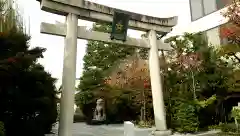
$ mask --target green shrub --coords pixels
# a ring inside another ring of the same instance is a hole
[[[86,119],[83,115],[77,114],[75,114],[74,117],[74,123],[81,122],[85,122],[86,120]]]
[[[210,125],[212,126],[208,126],[209,131],[210,130],[214,130],[219,129],[217,130],[221,129],[221,125]]]
[[[77,106],[81,109],[81,111],[88,120],[91,120],[93,116],[93,110],[95,107],[96,103],[95,98],[93,93],[88,91],[84,91],[86,92],[80,92],[77,94],[76,94],[75,98],[75,102]]]
[[[86,118],[87,123],[91,123],[91,121],[93,118],[93,113],[95,109],[96,105],[96,100],[100,98],[103,98],[105,102],[106,118],[106,123],[113,124],[118,123],[122,123],[126,120],[136,120],[140,112],[140,108],[134,105],[134,102],[132,98],[131,92],[127,90],[120,90],[122,91],[111,89],[113,88],[107,88],[104,90],[111,90],[105,93],[109,95],[104,95],[103,91],[99,93],[85,92],[78,93],[76,96],[76,104],[81,110],[81,111]],[[96,92],[98,91],[100,90],[96,90]]]
[[[240,136],[239,129],[237,129],[236,125],[233,123],[227,123],[229,124],[224,124],[214,125],[207,127],[211,130],[216,129],[221,129],[222,133],[221,131],[217,136]]]
[[[198,131],[199,129],[198,109],[198,106],[193,103],[195,102],[188,102],[178,101],[175,106],[174,109],[175,113],[174,111],[173,120],[174,130],[179,132],[182,133],[193,133]]]
[[[154,125],[154,121],[152,120],[148,120],[150,121],[141,121],[137,122],[137,126],[140,128],[150,128]]]
[[[13,30],[5,32],[3,35],[0,35],[0,62],[1,60],[0,67],[0,107],[1,107],[0,114],[0,120],[3,121],[5,130],[5,135],[10,136],[22,135],[27,136],[44,136],[44,134],[50,133],[52,128],[52,124],[56,123],[57,115],[57,108],[56,89],[55,85],[56,79],[51,77],[51,74],[45,71],[43,66],[37,63],[37,59],[42,57],[42,55],[45,49],[38,47],[33,48],[29,50],[29,37],[24,34],[13,29]]]
[[[5,136],[5,134],[4,123],[0,121],[0,136]]]
[[[231,116],[237,121],[238,121],[239,124],[240,116],[240,108],[236,107],[233,107],[232,111],[231,112]]]
[[[227,124],[221,124],[220,127],[221,125],[221,129],[223,132],[240,132],[239,130],[240,130],[240,129],[236,128],[238,127],[233,123],[229,123]]]

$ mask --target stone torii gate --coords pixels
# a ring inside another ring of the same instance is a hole
[[[94,40],[120,44],[131,46],[136,46],[150,49],[149,62],[150,75],[152,92],[154,112],[156,128],[154,135],[159,136],[166,135],[170,135],[169,131],[167,131],[163,95],[162,88],[162,83],[160,73],[159,55],[158,50],[171,50],[170,46],[157,39],[156,34],[165,35],[171,31],[173,26],[177,25],[177,17],[163,18],[159,18],[128,12],[130,18],[128,26],[133,29],[148,32],[148,38],[138,39],[127,37],[126,42],[109,39],[111,34],[87,30],[85,26],[78,26],[78,19],[81,19],[96,22],[104,22],[111,23],[113,20],[113,14],[115,9],[87,1],[81,0],[37,0],[41,2],[41,9],[45,11],[60,15],[66,16],[66,24],[55,24],[41,23],[41,33],[56,35],[65,37],[64,58],[62,83],[63,87],[61,98],[60,125],[59,123],[59,136],[72,136],[72,129],[74,109],[74,101],[75,79],[76,73],[77,39]]]

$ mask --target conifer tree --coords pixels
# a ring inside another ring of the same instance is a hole
[[[30,49],[29,44],[30,37],[24,33],[23,28],[21,21],[21,17],[17,16],[15,10],[10,7],[3,6],[4,3],[1,3],[1,20],[0,24],[1,28],[0,39],[0,108],[0,121],[3,122],[5,129],[5,135],[8,136],[24,135],[27,136],[45,136],[43,135],[51,132],[52,124],[56,122],[57,115],[56,102],[56,91],[54,83],[55,83],[56,79],[52,78],[50,74],[45,71],[43,66],[37,63],[37,59],[43,57],[44,48],[37,47]]]

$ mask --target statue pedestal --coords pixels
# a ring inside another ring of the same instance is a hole
[[[152,132],[152,136],[170,136],[172,133],[170,130],[160,131],[161,130],[156,130]]]

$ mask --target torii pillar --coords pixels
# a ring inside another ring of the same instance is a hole
[[[63,75],[63,89],[61,97],[60,122],[59,127],[59,136],[72,136],[72,129],[74,109],[74,95],[76,67],[77,38],[89,40],[93,40],[102,41],[109,43],[115,43],[124,45],[141,47],[150,49],[149,53],[149,64],[151,84],[153,101],[154,113],[155,120],[156,130],[153,134],[156,136],[169,136],[171,132],[167,131],[163,93],[162,80],[161,78],[160,71],[159,54],[158,50],[167,50],[172,49],[160,40],[157,40],[157,33],[161,35],[165,35],[171,31],[173,26],[177,25],[177,17],[165,18],[159,18],[128,12],[130,16],[129,27],[133,29],[138,30],[144,31],[148,33],[148,37],[144,39],[127,38],[125,42],[113,40],[110,39],[110,35],[106,33],[99,32],[86,30],[86,28],[81,26],[77,26],[78,22],[77,19],[82,19],[97,22],[106,22],[110,23],[113,21],[113,17],[114,9],[106,6],[101,5],[87,1],[81,0],[41,0],[41,9],[45,11],[57,14],[66,16],[66,24],[62,25],[61,23],[57,25],[53,24],[41,23],[41,33],[56,35],[61,36],[65,36],[64,58]]]

